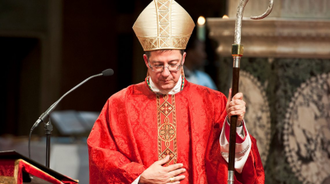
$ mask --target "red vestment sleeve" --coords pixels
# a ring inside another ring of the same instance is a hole
[[[265,182],[265,178],[263,166],[260,157],[259,153],[257,148],[256,139],[250,135],[252,145],[250,154],[241,174],[235,172],[235,183],[241,184],[239,183],[246,184],[264,184]]]
[[[265,184],[265,178],[263,166],[261,161],[256,142],[255,138],[250,135],[251,141],[251,150],[248,158],[243,168],[242,173],[235,172],[234,184]],[[209,154],[207,157],[206,167],[208,179],[208,183],[216,184],[224,183],[218,181],[227,181],[228,167],[228,163],[220,156],[219,158],[220,148],[218,142],[214,141],[210,149]]]
[[[137,155],[129,151],[137,146],[124,139],[114,137],[113,132],[117,132],[123,136],[132,137],[128,129],[130,128],[124,128],[128,125],[124,122],[120,122],[126,115],[123,109],[126,107],[123,107],[124,103],[118,102],[110,98],[105,105],[101,112],[99,117],[95,123],[87,141],[89,154],[90,183],[96,184],[103,183],[132,183],[146,168],[141,164],[142,162]],[[119,148],[119,145],[127,145],[127,149]],[[121,98],[125,98],[124,96],[120,96],[117,100]],[[117,122],[113,124],[110,122]],[[122,127],[120,127],[122,123]]]

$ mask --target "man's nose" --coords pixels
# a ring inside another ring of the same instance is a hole
[[[169,67],[170,66],[164,66],[162,73],[163,76],[168,76],[170,74]]]

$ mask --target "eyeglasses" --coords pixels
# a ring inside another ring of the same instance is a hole
[[[164,65],[157,65],[159,64],[151,66],[149,60],[148,63],[149,67],[153,70],[151,71],[158,72],[163,72],[164,70],[164,68],[166,68],[171,72],[175,72],[180,70],[182,66],[181,61],[180,64],[170,64],[166,66]]]

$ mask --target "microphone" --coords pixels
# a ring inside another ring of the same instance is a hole
[[[107,69],[103,71],[102,72],[102,73],[91,76],[86,79],[77,85],[67,92],[62,96],[55,102],[42,114],[40,116],[36,122],[34,124],[31,129],[33,129],[37,127],[42,121],[43,123],[44,118],[46,118],[49,114],[58,104],[66,95],[70,93],[74,90],[79,87],[86,82],[91,79],[96,77],[103,76],[110,76],[114,74],[114,71],[111,69]]]
[[[103,76],[110,76],[114,74],[114,71],[111,69],[107,69],[103,71],[102,72]]]
[[[56,101],[43,113],[40,116],[37,120],[33,125],[31,128],[30,133],[30,138],[32,133],[32,132],[40,123],[44,121],[44,120],[52,111],[59,103],[63,98],[74,90],[79,87],[86,82],[91,79],[96,77],[103,76],[110,76],[114,74],[114,71],[111,69],[107,69],[96,75],[93,75],[89,77],[71,89],[63,95]],[[29,159],[30,157],[30,140],[29,142]]]

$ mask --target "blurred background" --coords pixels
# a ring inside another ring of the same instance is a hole
[[[0,151],[14,149],[27,156],[27,140],[31,127],[40,115],[45,110],[62,95],[87,77],[101,72],[109,67],[114,70],[114,76],[93,79],[68,95],[55,109],[61,116],[54,115],[54,129],[52,136],[51,168],[72,178],[79,179],[81,183],[88,183],[88,156],[86,140],[93,122],[109,97],[116,92],[132,84],[143,81],[146,75],[146,68],[142,59],[143,51],[131,28],[139,14],[152,1],[148,0],[78,0],[0,0],[0,53],[2,68],[1,77],[3,94],[0,98]],[[240,87],[246,95],[246,101],[250,103],[246,119],[251,134],[257,138],[266,173],[266,183],[323,183],[329,183],[330,167],[330,86],[330,31],[329,14],[330,3],[325,0],[296,0],[286,1],[274,1],[275,7],[267,21],[244,22],[242,32],[242,42],[246,47],[241,66],[242,70]],[[179,4],[185,8],[196,23],[199,16],[206,16],[206,23],[203,27],[205,48],[207,55],[206,62],[200,69],[208,74],[218,89],[227,95],[231,82],[231,74],[232,60],[230,51],[234,36],[234,21],[238,0],[176,0]],[[43,124],[33,131],[32,142],[32,159],[44,164],[45,142]],[[265,0],[251,0],[246,9],[246,16],[261,14],[268,6]],[[221,17],[228,15],[227,19]]]

